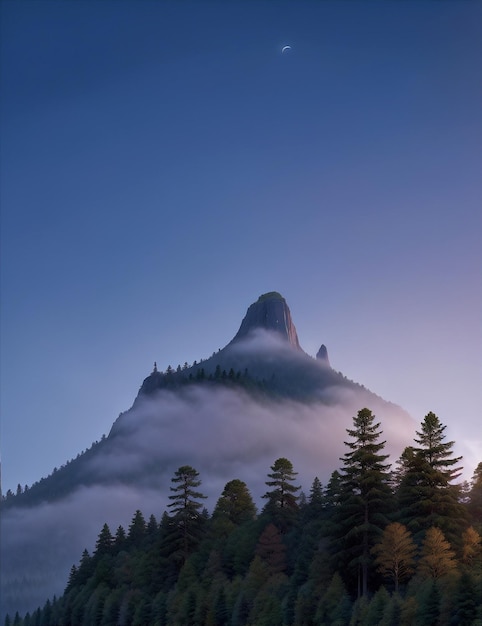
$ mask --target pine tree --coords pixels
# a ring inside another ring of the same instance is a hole
[[[318,477],[315,477],[312,484],[310,491],[307,508],[308,516],[311,519],[316,520],[320,520],[323,514],[325,507],[325,500],[323,491],[323,487]]]
[[[423,624],[423,626],[438,626],[439,622],[440,603],[440,593],[435,579],[432,579],[430,582],[421,599],[418,612],[419,620],[417,623]]]
[[[105,523],[97,539],[94,554],[94,558],[98,559],[104,555],[111,554],[112,550],[113,542],[113,538],[109,526]]]
[[[337,571],[333,576],[329,584],[320,599],[316,611],[316,624],[332,625],[337,624],[341,625],[348,623],[351,612],[351,601],[340,574]]]
[[[146,524],[145,519],[141,511],[137,510],[134,515],[128,530],[127,541],[129,545],[139,549],[146,535]]]
[[[460,475],[461,467],[456,467],[462,457],[452,457],[453,442],[444,442],[446,427],[440,423],[439,419],[434,413],[429,412],[422,423],[421,432],[417,431],[415,441],[420,446],[407,448],[404,453],[404,471],[397,494],[399,502],[400,516],[399,521],[405,524],[415,535],[415,539],[419,540],[425,531],[433,525],[441,528],[450,540],[455,542],[459,539],[463,529],[467,524],[467,515],[465,507],[458,501],[458,489],[450,483]]]
[[[172,520],[175,531],[174,541],[177,545],[175,550],[182,563],[186,560],[194,547],[199,541],[203,518],[201,514],[202,503],[197,500],[207,497],[197,490],[201,483],[198,472],[190,466],[182,466],[176,471],[172,481],[178,486],[170,488],[173,493],[169,498],[172,502],[168,506],[172,511]]]
[[[480,602],[474,580],[473,576],[465,570],[460,577],[458,582],[454,600],[454,608],[452,614],[452,623],[458,626],[472,626],[475,622],[477,615],[477,606]]]
[[[262,496],[268,501],[263,510],[263,513],[268,515],[280,530],[284,533],[294,523],[298,509],[298,498],[295,494],[301,487],[292,485],[298,472],[294,471],[292,463],[287,458],[278,458],[271,467],[272,473],[268,474],[270,480],[266,481],[266,486],[274,488]]]
[[[244,523],[242,522],[253,520],[256,516],[256,508],[246,483],[238,479],[233,479],[226,484],[222,493],[216,504],[213,514],[213,518],[223,517],[235,526]]]
[[[342,457],[343,465],[341,479],[340,503],[333,511],[336,558],[342,568],[347,565],[351,570],[358,571],[358,594],[365,595],[368,591],[368,580],[371,561],[370,551],[380,536],[382,528],[388,523],[387,515],[392,510],[389,465],[384,463],[388,456],[380,453],[386,442],[380,442],[380,423],[375,423],[375,417],[369,409],[364,408],[353,418],[354,428],[346,431],[354,441],[344,443],[351,450]]]

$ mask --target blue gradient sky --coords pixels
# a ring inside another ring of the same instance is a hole
[[[279,290],[288,301],[302,346],[311,355],[325,342],[334,368],[408,410],[420,422],[429,410],[437,413],[464,459],[467,479],[482,456],[481,328],[482,4],[475,2],[132,2],[30,2],[2,0],[1,210],[2,239],[1,384],[3,490],[36,481],[103,436],[119,413],[129,407],[155,359],[160,368],[205,358],[232,339],[249,304],[265,291]],[[293,46],[289,54],[280,54],[284,43]]]

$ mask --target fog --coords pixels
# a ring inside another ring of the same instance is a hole
[[[147,518],[152,512],[158,520],[167,507],[172,477],[180,465],[192,465],[200,474],[202,492],[208,497],[204,504],[211,512],[227,481],[236,478],[245,481],[258,507],[262,506],[270,466],[280,457],[289,458],[298,474],[297,483],[307,495],[315,475],[325,484],[332,471],[341,467],[340,457],[348,450],[344,443],[357,411],[365,406],[371,408],[380,422],[387,451],[394,461],[406,445],[413,442],[415,424],[405,412],[362,390],[331,388],[324,396],[330,398],[330,406],[319,402],[308,404],[287,400],[257,399],[242,390],[215,385],[190,385],[176,392],[162,391],[136,401],[133,408],[120,416],[101,451],[88,462],[87,471],[98,478],[98,485],[80,488],[63,500],[26,509],[16,508],[6,510],[1,519],[2,565],[2,606],[4,610],[32,610],[54,594],[62,594],[72,564],[78,563],[84,547],[91,551],[102,526],[106,521],[114,533],[119,524],[127,528],[136,509],[141,509]]]

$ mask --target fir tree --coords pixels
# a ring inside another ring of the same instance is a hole
[[[387,514],[392,510],[389,465],[383,462],[389,457],[380,453],[386,442],[380,442],[380,423],[375,423],[375,417],[369,409],[364,408],[353,418],[354,428],[346,431],[354,441],[344,442],[350,450],[342,457],[343,465],[341,479],[340,503],[333,512],[335,525],[333,529],[335,536],[336,559],[341,561],[358,574],[358,593],[365,596],[368,591],[368,579],[371,561],[370,551],[380,536],[381,530],[388,522]]]
[[[455,542],[459,539],[463,529],[467,524],[467,514],[465,508],[458,500],[458,489],[450,482],[460,475],[461,467],[456,467],[462,457],[452,457],[453,442],[444,442],[446,427],[441,424],[437,416],[431,412],[425,418],[415,440],[420,446],[407,448],[404,453],[404,464],[405,468],[398,492],[400,515],[399,521],[405,524],[414,534],[416,540],[420,540],[423,533],[432,526],[440,527],[451,540]]]
[[[105,523],[97,539],[94,554],[94,558],[98,559],[104,555],[111,554],[113,545],[113,538],[109,526]]]
[[[143,515],[141,511],[137,510],[134,515],[128,530],[127,540],[128,544],[138,548],[141,546],[142,542],[146,535],[146,523]]]

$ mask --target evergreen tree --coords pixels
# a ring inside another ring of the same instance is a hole
[[[316,520],[320,520],[323,514],[325,507],[325,500],[323,491],[323,487],[318,477],[315,477],[311,486],[308,502],[307,509],[307,514],[309,519]]]
[[[358,593],[365,596],[368,591],[368,580],[371,561],[370,551],[380,536],[382,528],[389,522],[387,516],[392,509],[392,499],[391,495],[389,465],[383,462],[389,457],[380,453],[386,442],[380,442],[380,423],[375,423],[375,417],[368,408],[364,408],[353,418],[354,428],[346,431],[354,441],[344,442],[350,450],[342,457],[343,465],[341,479],[340,503],[333,511],[336,559],[351,570],[358,573]]]
[[[419,605],[418,612],[419,619],[418,623],[423,624],[423,626],[439,626],[440,598],[440,593],[435,579],[432,579],[426,588],[422,590],[424,592],[421,597],[421,601]]]
[[[172,520],[175,530],[175,535],[174,540],[177,545],[175,550],[182,563],[186,560],[192,550],[197,544],[199,540],[204,517],[201,515],[202,503],[197,500],[207,497],[197,490],[201,483],[198,472],[190,466],[182,466],[176,471],[172,481],[178,486],[170,488],[173,493],[169,498],[172,502],[168,506],[172,511]]]
[[[231,524],[236,525],[252,520],[256,517],[256,508],[246,483],[238,479],[235,479],[228,482],[225,486],[220,498],[218,500],[213,513],[213,518],[217,518],[221,517],[227,519]]]
[[[113,538],[109,526],[105,523],[97,539],[94,554],[94,558],[98,559],[104,555],[111,554],[113,545]]]
[[[368,609],[365,622],[364,623],[368,625],[378,625],[382,622],[383,616],[390,602],[390,596],[386,589],[382,585],[371,599]]]
[[[459,626],[472,626],[477,616],[477,605],[480,600],[473,578],[469,572],[464,571],[460,577],[457,586],[455,597],[454,608],[452,614],[452,624]]]
[[[262,496],[268,501],[263,510],[263,513],[269,515],[273,521],[282,532],[286,532],[289,527],[294,523],[298,509],[298,498],[295,494],[301,487],[292,485],[298,472],[294,471],[292,463],[287,458],[278,458],[271,467],[272,473],[267,475],[270,480],[266,481],[266,486],[274,488]]]
[[[123,548],[124,545],[126,540],[126,533],[124,528],[120,525],[119,525],[116,532],[114,540],[114,547],[116,551],[118,551]]]
[[[412,447],[405,450],[404,455],[405,470],[398,492],[400,519],[414,534],[416,540],[420,540],[423,533],[432,526],[438,526],[454,542],[459,539],[464,526],[467,526],[467,514],[465,508],[458,500],[458,489],[450,482],[460,475],[461,467],[456,467],[461,457],[452,458],[453,441],[444,443],[446,425],[442,425],[436,415],[430,411],[425,418],[415,440],[419,447]]]
[[[316,611],[316,620],[314,623],[326,626],[343,626],[349,622],[351,611],[351,603],[350,598],[342,579],[337,571],[333,576],[328,586],[319,601]]]
[[[129,545],[138,548],[140,548],[143,541],[146,535],[146,524],[145,519],[141,511],[137,510],[134,515],[128,530],[127,541]]]

